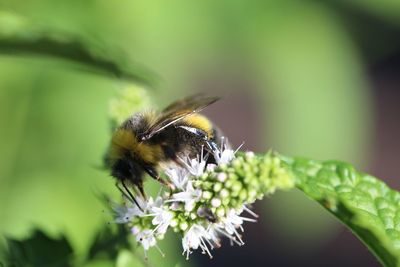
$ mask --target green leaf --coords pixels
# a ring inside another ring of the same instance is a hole
[[[383,182],[373,176],[356,171],[352,165],[343,162],[335,161],[319,161],[297,158],[293,159],[287,158],[283,158],[289,165],[296,177],[297,187],[305,193],[310,198],[317,201],[325,208],[351,229],[350,230],[371,250],[384,266],[392,267],[396,266],[400,266],[400,193],[390,188]]]
[[[32,22],[25,18],[9,12],[0,11],[0,53],[10,55],[16,55],[48,57],[52,57],[67,60],[88,67],[89,70],[132,81],[145,84],[153,84],[156,79],[156,75],[143,67],[128,60],[125,54],[110,46],[101,41],[95,40],[67,32],[54,29],[48,26]]]
[[[127,267],[131,266],[140,267],[144,267],[150,265],[149,262],[144,261],[146,260],[141,260],[130,251],[126,250],[122,250],[119,254],[116,262],[116,266],[119,267]]]
[[[126,228],[120,225],[118,225],[116,234],[109,226],[105,228],[99,232],[91,246],[89,250],[88,259],[86,260],[92,260],[98,258],[112,259],[116,259],[120,250],[123,248],[129,248],[128,237],[128,232]]]
[[[31,236],[23,240],[11,239],[7,239],[8,253],[7,251],[6,260],[7,266],[59,266],[70,266],[72,257],[72,247],[64,236],[57,238],[53,238],[48,236],[40,230],[36,230]]]

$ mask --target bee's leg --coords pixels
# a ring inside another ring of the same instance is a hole
[[[143,183],[138,183],[140,184],[136,184],[136,186],[142,196],[146,201],[147,199],[147,197],[144,190]]]
[[[135,203],[142,212],[143,210],[135,198],[122,180],[121,182],[125,190],[125,192],[118,184],[117,182],[116,186],[123,195],[129,200],[133,203]]]
[[[172,147],[165,144],[165,145],[162,146],[163,151],[167,159],[171,160],[178,166],[182,168],[186,168],[186,166],[182,160],[182,159],[178,157],[175,151]]]
[[[183,168],[187,168],[187,165],[186,165],[184,160],[180,157],[174,156],[176,157],[172,157],[170,158],[178,167]]]
[[[173,188],[173,185],[169,182],[166,181],[162,179],[154,168],[147,166],[143,166],[144,170],[154,179],[160,183],[168,187],[169,188]]]
[[[209,149],[213,152],[218,152],[219,150],[219,149],[217,145],[214,141],[210,140],[207,140],[206,143]]]

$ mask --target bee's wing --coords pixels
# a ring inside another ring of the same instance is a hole
[[[167,127],[175,123],[189,115],[200,111],[209,105],[219,100],[219,97],[207,97],[200,95],[194,95],[189,97],[178,100],[174,102],[165,108],[161,113],[157,119],[147,130],[142,136],[142,140],[146,140],[151,138],[155,134],[161,131]]]
[[[172,103],[163,109],[162,113],[164,114],[168,114],[167,113],[176,111],[193,107],[193,105],[199,105],[212,99],[218,100],[218,98],[216,97],[207,97],[202,94],[194,94],[196,95],[191,95],[187,97],[179,99]]]

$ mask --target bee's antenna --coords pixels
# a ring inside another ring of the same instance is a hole
[[[143,210],[135,198],[122,180],[121,182],[125,190],[125,192],[117,183],[116,185],[120,192],[129,200],[130,200],[133,204],[134,202],[143,213]]]

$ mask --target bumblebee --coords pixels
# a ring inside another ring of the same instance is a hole
[[[129,187],[146,198],[143,186],[144,176],[147,174],[164,185],[171,186],[169,182],[162,179],[158,172],[161,167],[171,164],[182,165],[181,159],[187,157],[193,158],[199,155],[203,149],[207,152],[211,152],[217,149],[220,132],[206,117],[197,113],[220,98],[216,97],[208,97],[197,95],[181,99],[174,102],[158,113],[153,111],[137,113],[130,117],[117,128],[112,136],[108,152],[105,159],[105,163],[111,171],[111,175],[117,180],[117,186],[123,194],[140,208]],[[208,153],[207,162],[214,162],[213,153]]]

